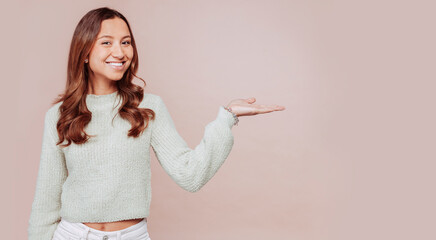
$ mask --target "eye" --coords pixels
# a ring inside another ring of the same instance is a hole
[[[123,42],[127,44],[125,45],[128,45],[132,42],[128,41]]]
[[[103,45],[105,45],[105,43],[110,43],[106,41],[107,42],[102,42]]]

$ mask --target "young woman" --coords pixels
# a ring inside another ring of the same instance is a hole
[[[219,106],[217,118],[206,126],[204,136],[200,144],[194,149],[190,149],[178,133],[162,98],[155,94],[145,93],[143,88],[131,82],[138,68],[138,55],[135,41],[128,22],[124,16],[115,10],[107,8],[100,8],[88,12],[78,23],[73,36],[69,53],[66,89],[45,113],[42,149],[35,193],[28,228],[29,240],[102,239],[150,239],[147,229],[147,220],[151,198],[150,146],[152,147],[160,164],[173,180],[184,189],[190,192],[196,192],[214,176],[229,154],[233,145],[233,137],[231,129],[238,121],[238,117],[283,110],[285,107],[274,105],[257,105],[254,98],[233,100],[225,107]]]

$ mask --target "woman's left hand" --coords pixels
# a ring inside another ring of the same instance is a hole
[[[245,116],[254,115],[272,112],[275,111],[280,111],[285,110],[285,106],[275,105],[269,105],[255,104],[253,103],[257,100],[253,97],[245,99],[236,99],[231,101],[227,106],[227,108],[231,108],[231,111],[239,117],[240,116]]]

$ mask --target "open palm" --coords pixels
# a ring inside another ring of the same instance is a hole
[[[255,104],[253,103],[257,100],[253,97],[245,99],[236,99],[231,101],[226,107],[231,108],[232,112],[236,114],[238,117],[241,116],[247,116],[260,114],[267,113],[275,111],[280,111],[285,110],[285,106],[275,105],[271,105]]]

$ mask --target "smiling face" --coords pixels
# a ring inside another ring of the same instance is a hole
[[[97,39],[91,50],[89,55],[90,79],[92,85],[113,85],[115,81],[120,80],[131,64],[134,52],[131,42],[130,32],[126,23],[121,18],[115,18],[113,19],[109,19],[102,21],[100,31],[97,36]]]

